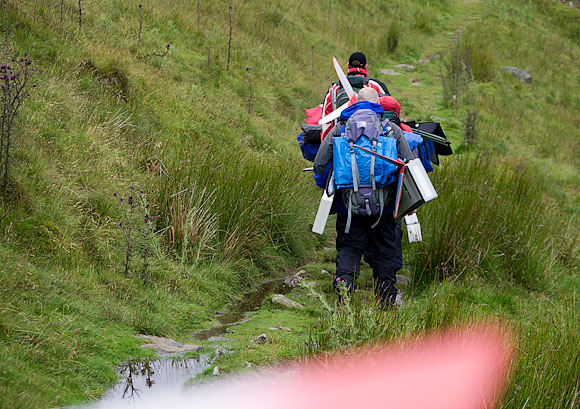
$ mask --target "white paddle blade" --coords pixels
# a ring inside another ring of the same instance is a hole
[[[326,116],[322,118],[318,121],[318,124],[321,125],[329,123],[337,119],[340,115],[349,105],[350,101],[349,101],[344,104]]]
[[[337,57],[333,57],[333,62],[335,70],[338,76],[339,80],[347,95],[349,99],[349,100],[354,96],[355,92],[343,71],[341,67],[336,58]]]

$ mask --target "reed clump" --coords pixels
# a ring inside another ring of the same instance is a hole
[[[498,271],[511,281],[532,288],[541,289],[545,282],[545,272],[550,270],[557,258],[561,256],[561,248],[569,248],[571,244],[563,245],[564,236],[558,234],[557,227],[562,225],[564,220],[553,205],[545,199],[546,186],[543,178],[524,164],[489,159],[481,154],[472,159],[465,157],[458,158],[451,164],[440,169],[433,175],[440,197],[418,211],[426,229],[424,237],[428,238],[422,245],[410,248],[410,258],[413,262],[417,283],[471,274],[494,275],[493,271]]]

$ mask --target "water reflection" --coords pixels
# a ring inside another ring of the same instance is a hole
[[[136,388],[133,380],[134,376],[143,378],[147,387],[150,388],[156,383],[152,376],[155,374],[154,363],[151,361],[147,361],[143,362],[129,362],[120,368],[119,372],[120,376],[125,378],[125,384],[122,395],[122,399],[133,396],[135,394],[139,395],[139,389]]]
[[[186,382],[200,373],[209,366],[209,357],[204,355],[197,358],[185,359],[175,359],[132,361],[126,363],[118,369],[120,380],[118,384],[113,388],[97,403],[90,409],[103,409],[119,407],[119,403],[123,403],[123,407],[136,407],[142,402],[159,393],[180,394],[183,390]]]

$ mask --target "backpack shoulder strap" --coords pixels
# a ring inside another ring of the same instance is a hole
[[[395,123],[388,119],[382,121],[382,127],[384,136],[387,137],[394,138],[394,131],[393,124],[397,125]]]

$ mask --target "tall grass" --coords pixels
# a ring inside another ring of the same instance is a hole
[[[157,201],[160,205],[160,218],[167,231],[167,242],[184,261],[198,263],[202,261],[234,262],[240,259],[250,260],[262,269],[280,266],[291,258],[305,254],[305,249],[312,244],[312,237],[304,235],[310,220],[311,213],[302,204],[306,197],[302,189],[303,180],[300,176],[298,162],[274,163],[275,158],[267,155],[207,149],[202,160],[177,162],[169,167],[168,176],[160,181]]]
[[[457,158],[453,163],[438,170],[434,175],[439,198],[423,207],[418,213],[424,221],[426,241],[420,246],[411,248],[411,259],[415,260],[415,273],[418,282],[429,282],[434,279],[452,278],[474,273],[493,275],[492,271],[501,271],[515,282],[533,288],[542,288],[545,278],[545,272],[550,270],[558,258],[569,257],[568,252],[562,252],[562,248],[575,248],[578,239],[561,235],[558,228],[566,228],[566,220],[545,197],[545,180],[524,164],[494,160],[480,155],[472,159],[465,157]]]

